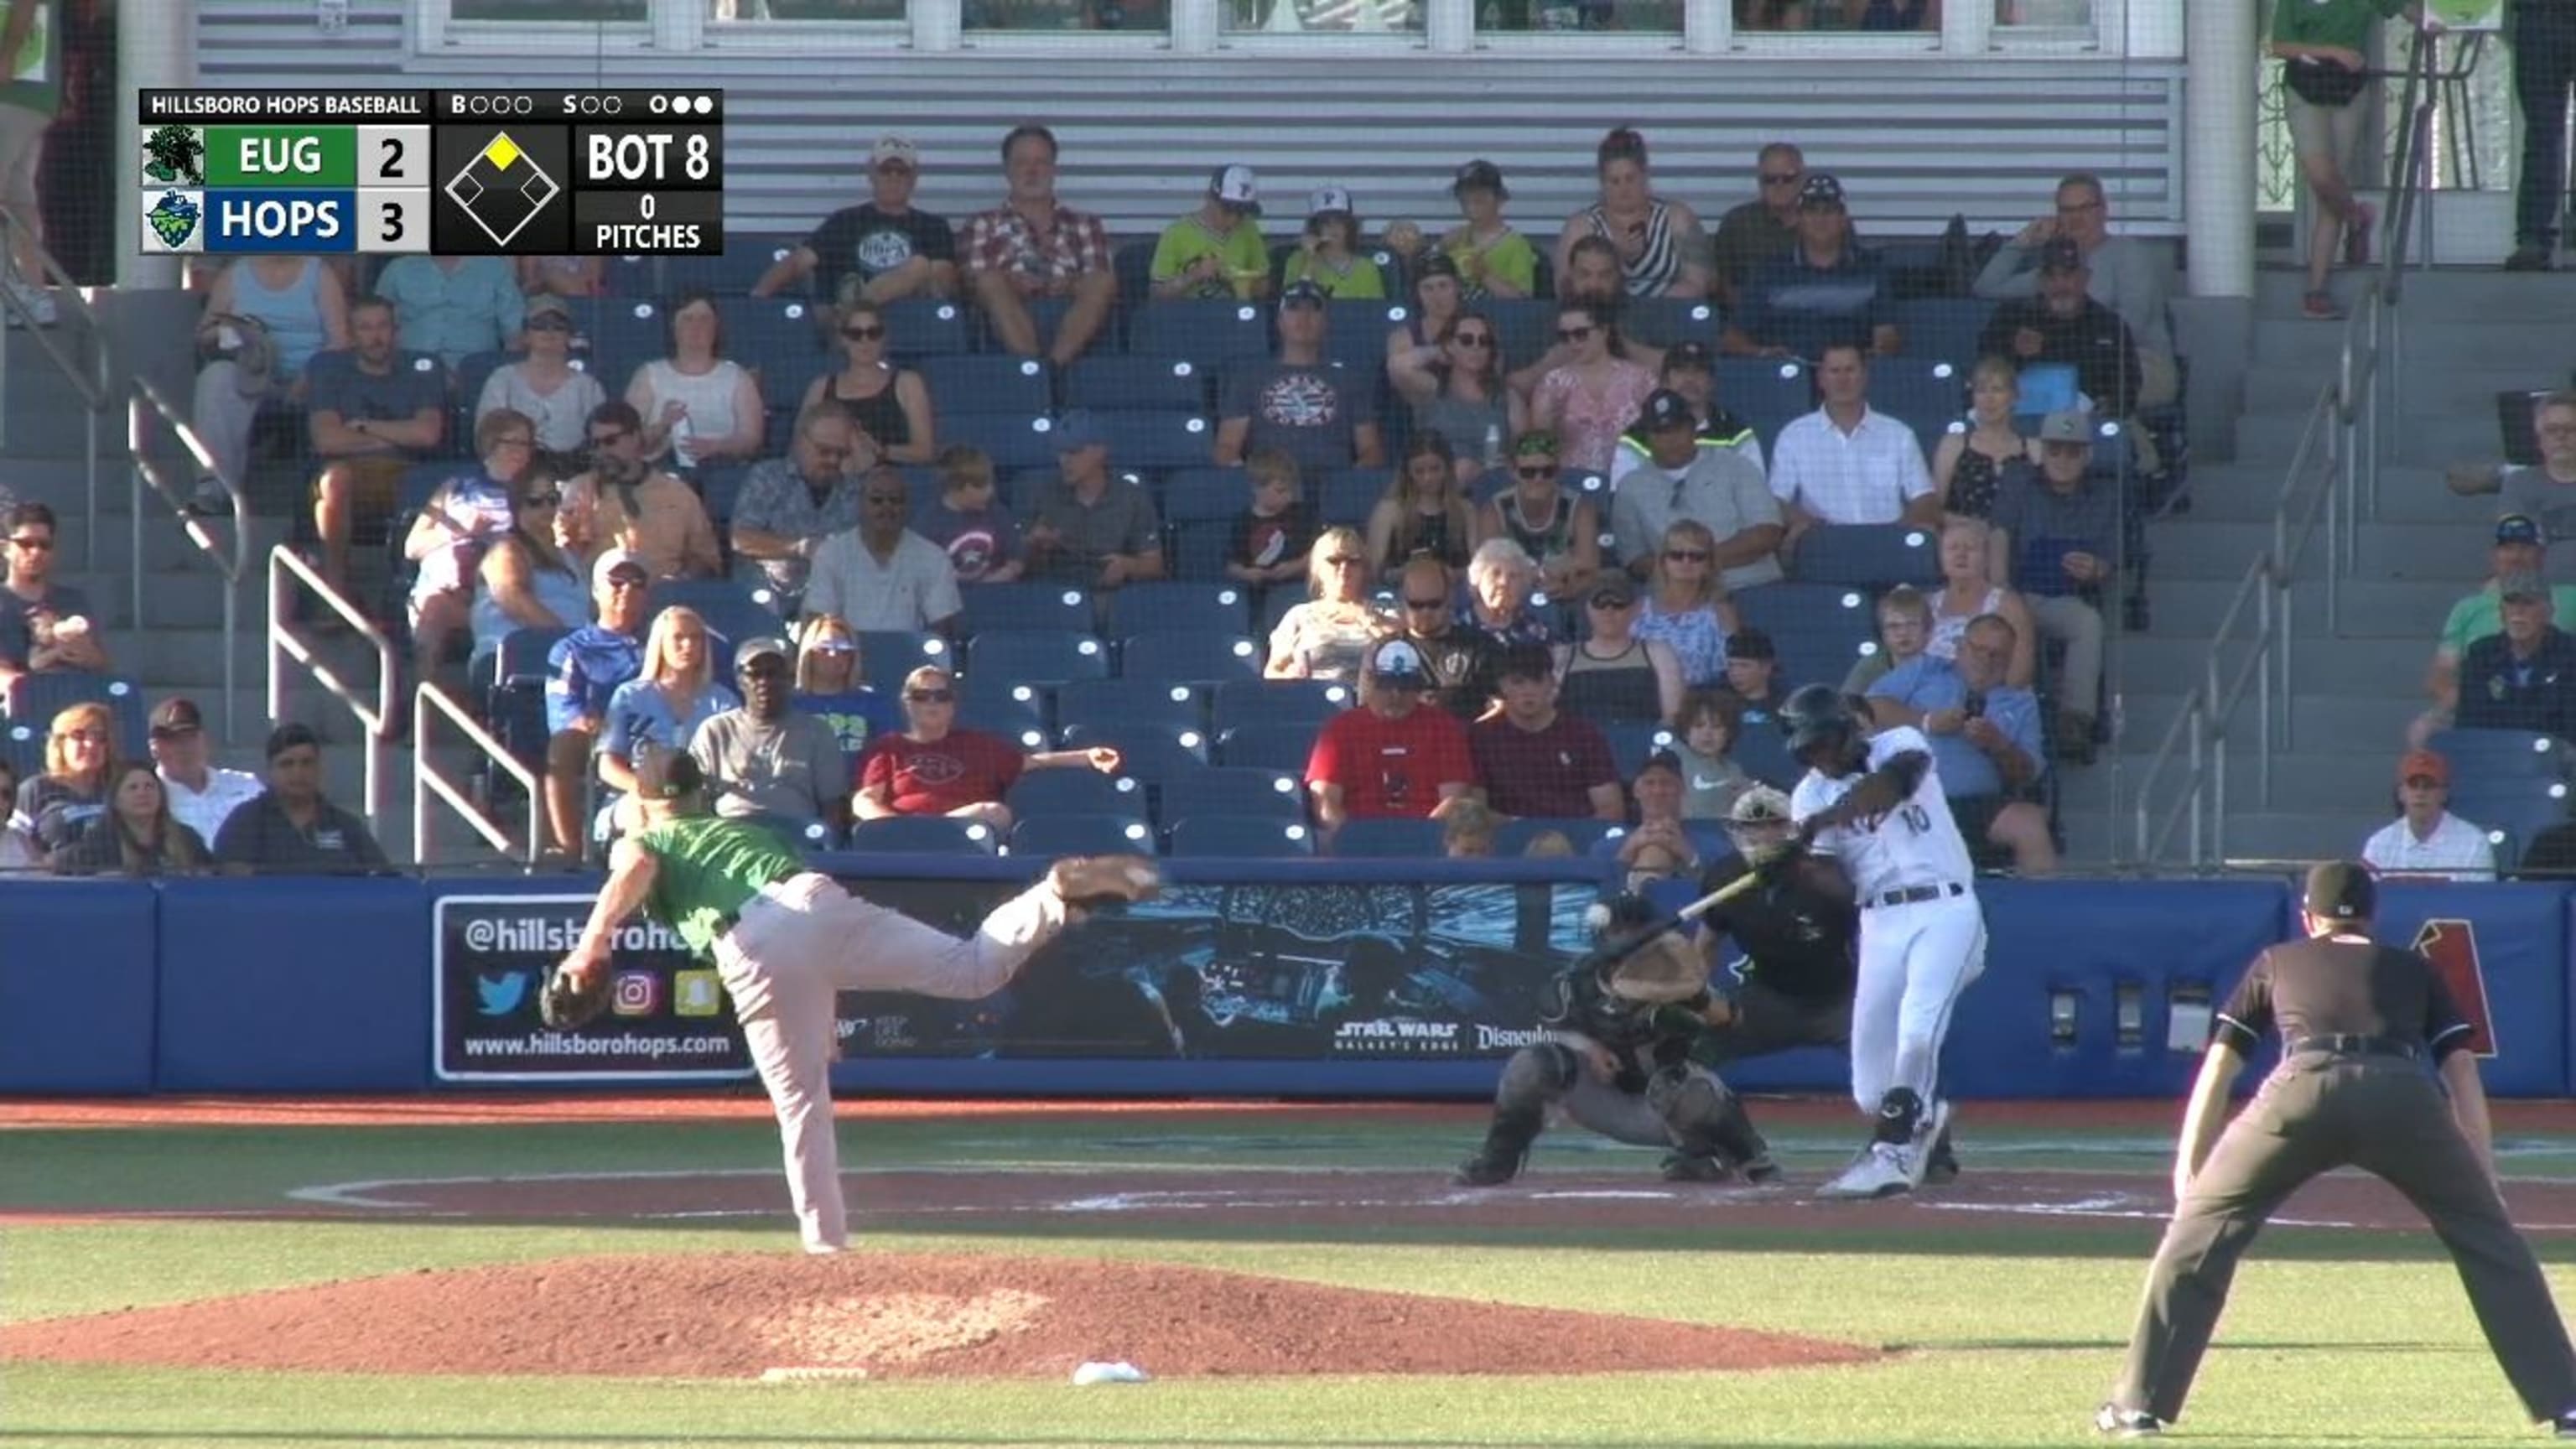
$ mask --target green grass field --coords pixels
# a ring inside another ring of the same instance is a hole
[[[1128,1256],[1357,1287],[1782,1330],[1895,1350],[1871,1366],[1732,1374],[1160,1381],[1143,1387],[1081,1390],[1058,1382],[964,1381],[768,1386],[731,1381],[267,1374],[0,1362],[0,1444],[325,1449],[331,1446],[1002,1445],[2057,1445],[2093,1442],[2088,1420],[2114,1372],[2157,1225],[1928,1213],[1857,1232],[1820,1210],[1814,1227],[1731,1225],[1717,1208],[1701,1230],[1473,1233],[1423,1223],[1253,1230],[1215,1217],[1153,1234],[1112,1214],[869,1228],[865,1180],[852,1183],[865,1245],[883,1250]],[[56,1128],[0,1132],[0,1316],[13,1323],[378,1274],[602,1253],[794,1250],[783,1219],[696,1225],[297,1221],[251,1216],[48,1220],[31,1214],[123,1209],[259,1213],[300,1185],[368,1179],[775,1167],[775,1139],[765,1119],[489,1126]],[[2429,1233],[2286,1230],[2267,1236],[2244,1272],[2178,1441],[2214,1445],[2500,1445],[2543,1441],[2519,1416]],[[845,1167],[1240,1168],[1274,1173],[1329,1166],[1445,1171],[1474,1138],[1466,1114],[995,1114],[844,1121]],[[2162,1179],[2164,1138],[2135,1128],[2072,1141],[2062,1129],[1993,1129],[1969,1139],[1968,1170],[2080,1165]],[[1535,1170],[1652,1174],[1653,1155],[1550,1135]],[[1849,1146],[1810,1114],[1772,1134],[1793,1174],[1812,1184]],[[2571,1142],[2508,1131],[2514,1177],[2568,1177]],[[2576,1292],[2576,1234],[2538,1240],[2563,1299]]]

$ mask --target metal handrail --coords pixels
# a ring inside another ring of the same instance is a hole
[[[228,489],[233,524],[231,548],[227,550],[160,470],[151,457],[149,429],[156,416],[201,464],[211,469],[211,454],[193,426],[181,418],[173,404],[145,378],[136,376],[128,400],[128,443],[132,466],[131,530],[133,617],[138,627],[142,625],[145,592],[143,498],[146,485],[173,510],[189,540],[213,562],[227,584],[223,593],[222,665],[224,686],[223,729],[226,741],[239,740],[236,699],[240,585],[247,572],[252,539],[248,504],[239,489]]]
[[[103,325],[80,285],[36,237],[26,236],[23,243],[35,257],[57,308],[55,326],[41,325],[27,301],[13,288],[0,285],[0,313],[17,326],[9,329],[30,338],[76,390],[93,420],[84,430],[85,493],[84,570],[98,568],[99,464],[96,417],[115,402],[114,371]],[[68,354],[55,333],[67,309],[93,340],[85,362]],[[24,228],[14,217],[0,211],[0,259],[12,271]]]
[[[543,844],[540,780],[512,755],[511,751],[435,684],[423,682],[415,691],[413,817],[414,861],[424,866],[431,860],[432,822],[429,801],[433,794],[453,810],[493,849],[506,855],[514,849],[511,837],[472,800],[468,790],[445,776],[433,762],[429,737],[432,718],[442,718],[455,725],[469,743],[482,751],[497,768],[521,786],[528,808],[523,862],[533,867],[540,861]]]
[[[272,721],[285,718],[286,661],[291,658],[346,707],[365,729],[364,811],[371,829],[379,829],[385,805],[384,780],[389,734],[397,703],[398,670],[394,646],[378,626],[290,548],[282,544],[273,546],[269,554],[268,711]],[[375,649],[380,670],[372,709],[360,697],[360,691],[342,678],[289,623],[294,584],[300,582]]]

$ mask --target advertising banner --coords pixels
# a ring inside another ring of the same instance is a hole
[[[539,997],[548,971],[574,944],[593,904],[590,894],[556,895],[448,895],[432,903],[432,1026],[435,1075],[442,1081],[589,1081],[674,1082],[740,1079],[752,1075],[749,1057],[714,968],[692,960],[677,936],[637,916],[618,932],[611,968],[614,991],[610,1013],[580,1032],[551,1031],[539,1017]]]

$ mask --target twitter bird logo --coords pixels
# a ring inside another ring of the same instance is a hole
[[[504,1017],[517,1010],[526,995],[528,978],[524,972],[512,971],[497,975],[480,975],[476,982],[481,1014],[490,1017]]]

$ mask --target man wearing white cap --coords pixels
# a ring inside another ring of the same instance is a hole
[[[1319,825],[1330,833],[1352,818],[1428,818],[1444,800],[1468,794],[1477,782],[1466,728],[1446,709],[1423,707],[1431,681],[1419,648],[1398,636],[1376,643],[1362,676],[1361,704],[1330,719],[1316,737],[1305,773]]]
[[[762,298],[815,277],[817,293],[837,309],[860,299],[884,303],[906,298],[955,296],[957,288],[957,243],[948,221],[910,206],[919,173],[919,150],[909,138],[891,133],[877,140],[869,160],[870,201],[832,213],[797,247],[771,266],[755,283],[750,294]]]
[[[1257,221],[1261,213],[1255,172],[1245,165],[1226,165],[1213,172],[1202,206],[1164,229],[1153,256],[1150,275],[1154,298],[1259,299],[1269,292],[1269,255]]]
[[[585,837],[583,803],[592,754],[606,719],[609,701],[617,687],[641,675],[642,631],[647,617],[650,575],[640,556],[620,547],[601,552],[592,567],[592,591],[598,622],[579,627],[556,643],[549,653],[545,693],[549,743],[544,794],[548,824],[558,849],[571,853]]]
[[[1360,253],[1361,228],[1351,193],[1345,187],[1330,184],[1310,192],[1307,220],[1298,252],[1290,258],[1283,274],[1283,285],[1308,283],[1330,300],[1378,300],[1387,297],[1383,275],[1374,259]]]

